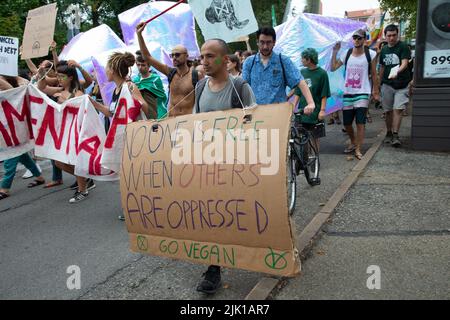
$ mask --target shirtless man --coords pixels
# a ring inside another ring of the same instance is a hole
[[[203,77],[194,67],[189,67],[187,63],[188,61],[188,53],[186,48],[180,44],[174,47],[170,55],[172,59],[174,68],[169,67],[168,65],[164,64],[152,57],[145,43],[142,33],[146,26],[145,21],[136,25],[136,30],[140,48],[143,58],[147,61],[149,65],[155,68],[169,78],[169,98],[168,113],[169,117],[173,117],[192,113],[195,100],[195,92],[194,94],[195,83]]]

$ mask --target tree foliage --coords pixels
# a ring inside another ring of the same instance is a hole
[[[406,33],[408,38],[411,38],[415,36],[416,27],[417,9],[418,11],[417,4],[417,0],[380,0],[380,6],[382,10],[388,11],[395,20],[406,22],[410,22]]]
[[[57,2],[58,11],[55,32],[55,39],[58,44],[59,51],[66,41],[67,28],[64,19],[66,10],[70,4],[79,4],[82,13],[83,19],[81,27],[81,32],[104,23],[111,27],[120,38],[122,36],[119,21],[117,16],[121,13],[140,4],[149,2],[146,0],[45,0],[0,0],[0,35],[5,35],[17,37],[21,43],[26,21],[26,17],[29,10],[51,3]],[[271,6],[275,5],[276,18],[278,22],[282,21],[286,5],[286,0],[251,0],[257,21],[260,26],[272,26]],[[246,49],[245,43],[235,43],[230,45],[232,50],[242,49]],[[197,25],[197,33],[200,46],[203,42],[203,38]],[[256,43],[255,36],[252,34],[251,39],[252,48],[256,48]],[[175,2],[178,0],[169,0]]]

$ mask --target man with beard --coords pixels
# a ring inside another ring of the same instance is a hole
[[[363,156],[361,150],[364,139],[368,108],[371,94],[375,100],[380,100],[376,69],[376,52],[365,47],[366,33],[364,30],[360,29],[354,32],[352,37],[354,47],[342,53],[338,60],[337,54],[341,47],[340,41],[333,48],[332,62],[331,71],[335,71],[343,65],[345,65],[345,79],[343,115],[344,125],[351,142],[349,146],[344,150],[344,153],[350,153],[354,152],[356,158],[360,160]],[[354,119],[356,119],[356,124],[357,132],[355,137],[353,126]]]
[[[170,57],[172,58],[174,69],[160,62],[151,55],[145,43],[142,33],[146,26],[145,22],[137,24],[136,29],[137,35],[141,52],[144,59],[150,66],[155,68],[163,74],[167,76],[169,80],[169,94],[168,115],[171,117],[189,114],[193,113],[192,112],[195,98],[194,89],[198,80],[202,78],[202,75],[193,67],[189,67],[188,62],[188,53],[186,48],[182,45],[178,45],[173,48]]]
[[[308,109],[314,110],[314,102],[310,91],[299,70],[287,56],[272,52],[276,42],[276,35],[275,30],[271,27],[264,27],[257,30],[257,37],[259,53],[246,59],[244,63],[242,78],[249,83],[256,97],[257,103],[260,105],[278,103],[282,103],[287,101],[286,87],[293,89],[298,86],[307,102]]]

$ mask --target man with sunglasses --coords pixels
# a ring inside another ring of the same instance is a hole
[[[364,30],[360,29],[354,32],[352,37],[353,41],[353,47],[347,51],[342,52],[340,58],[336,57],[342,45],[339,41],[333,48],[331,71],[335,71],[345,64],[345,78],[343,116],[344,124],[346,131],[349,136],[351,143],[344,151],[344,153],[350,153],[354,152],[356,158],[360,160],[363,156],[361,150],[364,139],[368,108],[371,94],[375,100],[380,100],[376,69],[376,52],[365,47],[366,33]],[[353,127],[353,122],[356,117],[357,132],[355,137]]]
[[[187,50],[184,46],[180,45],[174,47],[170,55],[174,68],[172,68],[152,57],[145,43],[142,33],[146,26],[145,21],[136,25],[136,31],[142,56],[147,63],[168,77],[169,81],[169,95],[168,116],[173,117],[192,113],[195,100],[195,86],[199,79],[204,77],[193,67],[188,66],[188,54]]]

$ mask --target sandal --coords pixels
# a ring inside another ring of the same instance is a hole
[[[355,151],[355,158],[358,158],[356,159],[361,160],[363,156],[363,154],[361,152],[357,151]]]
[[[62,180],[57,180],[59,181],[53,181],[46,184],[43,188],[50,188],[61,185],[63,184]]]
[[[9,194],[2,192],[0,192],[0,200],[4,199],[10,196]]]
[[[352,146],[348,146],[344,151],[345,154],[349,154],[355,151],[356,150],[356,146],[354,145],[350,145]]]
[[[45,183],[45,180],[39,181],[41,180],[33,180],[35,181],[28,184],[28,188],[32,188],[43,184]]]

